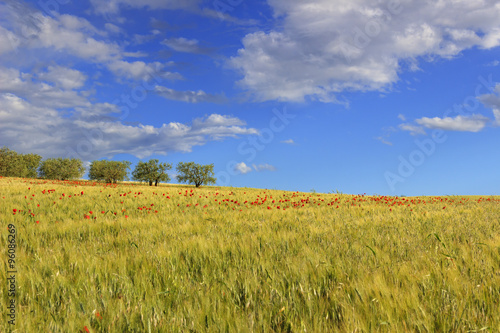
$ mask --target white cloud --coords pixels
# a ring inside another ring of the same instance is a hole
[[[242,19],[234,17],[225,12],[226,7],[233,8],[233,6],[237,6],[233,0],[224,2],[225,1],[215,1],[206,3],[209,6],[202,9],[200,8],[201,0],[146,0],[142,1],[132,0],[109,0],[105,1],[101,0],[90,0],[95,12],[104,16],[109,19],[114,18],[120,14],[120,8],[136,8],[140,9],[145,8],[152,10],[164,9],[169,10],[184,10],[207,17],[212,18],[239,25],[256,25],[258,22],[252,19]]]
[[[22,88],[22,86],[26,84],[25,80],[30,76],[22,73],[18,70],[13,68],[6,68],[0,67],[0,91],[17,91]]]
[[[107,13],[115,14],[119,13],[120,7],[137,8],[147,8],[152,10],[157,9],[169,9],[167,10],[184,9],[192,10],[196,9],[198,4],[201,0],[144,0],[140,1],[132,0],[109,0],[105,1],[99,0],[90,0],[91,4],[93,5],[96,12],[100,14],[109,14]]]
[[[85,83],[86,76],[78,71],[59,66],[55,67],[49,66],[48,71],[38,73],[37,78],[47,81],[46,82],[34,80],[34,76],[30,74],[20,72],[19,70],[12,68],[6,68],[0,67],[0,93],[10,93],[18,95],[26,99],[40,107],[61,108],[69,108],[79,106],[89,106],[90,104],[87,99],[80,93],[72,89],[81,87]],[[67,77],[63,76],[67,73]]]
[[[196,127],[201,126],[201,124],[207,125],[212,126],[210,127],[229,126],[239,126],[246,125],[246,123],[242,120],[238,118],[227,116],[225,115],[213,114],[204,119],[202,123],[201,123],[201,119],[195,119],[193,122],[193,126]]]
[[[125,57],[130,57],[137,58],[144,57],[148,56],[148,54],[144,52],[140,51],[136,51],[138,52],[124,52],[123,55]]]
[[[38,77],[40,80],[47,81],[53,83],[57,86],[68,90],[80,88],[83,86],[87,78],[87,76],[80,71],[60,66],[49,66],[46,72],[38,73]]]
[[[226,137],[236,137],[237,135],[252,134],[259,134],[258,130],[254,129],[245,129],[246,122],[238,118],[225,115],[213,114],[205,118],[198,118],[193,120],[192,125],[192,129],[198,133],[209,136],[216,141]]]
[[[303,1],[299,0],[268,0],[274,11],[275,18],[279,18],[280,29],[253,32],[245,36],[242,41],[243,46],[228,63],[242,74],[242,79],[238,82],[257,100],[302,101],[307,98],[328,102],[336,100],[336,94],[345,90],[386,90],[399,80],[399,75],[404,69],[414,70],[418,68],[418,62],[431,60],[437,57],[448,58],[456,56],[464,50],[474,47],[489,49],[500,45],[500,6],[494,1],[472,1],[456,0],[431,1],[409,0],[403,2],[360,0],[356,1],[330,0]]]
[[[211,4],[214,4],[213,9],[206,7],[202,9],[201,14],[206,17],[218,19],[227,22],[238,25],[245,26],[254,26],[258,24],[258,21],[253,19],[245,19],[237,18],[228,14],[226,10],[228,5],[223,2],[214,2]],[[214,5],[219,3],[219,6]],[[230,5],[229,8],[233,8]]]
[[[123,33],[123,30],[119,27],[111,23],[105,23],[105,29],[110,32],[114,34],[119,34]]]
[[[197,54],[207,54],[211,52],[209,48],[202,47],[199,45],[199,41],[195,39],[188,39],[181,37],[179,38],[171,38],[163,40],[161,44],[165,45],[174,50],[180,52],[192,53]]]
[[[158,127],[143,124],[135,125],[127,125],[111,117],[107,118],[106,115],[117,111],[116,105],[106,103],[94,104],[81,108],[77,108],[75,113],[71,117],[66,116],[52,108],[36,106],[28,101],[10,93],[0,93],[0,142],[15,150],[22,152],[36,152],[46,157],[53,156],[68,156],[77,152],[80,159],[87,160],[105,157],[111,157],[117,154],[130,154],[142,158],[155,154],[167,154],[175,151],[190,152],[195,146],[199,146],[211,141],[237,137],[241,135],[256,135],[259,131],[244,126],[245,122],[237,118],[213,114],[206,117],[193,120],[192,124],[184,124],[176,122],[165,123]]]
[[[480,45],[485,49],[489,49],[498,46],[500,43],[500,28],[495,28],[488,32],[484,37]],[[497,6],[498,8],[498,3]]]
[[[495,120],[493,124],[495,126],[500,126],[500,109],[493,109],[492,112],[493,110]]]
[[[457,131],[478,132],[482,130],[490,120],[490,119],[484,116],[477,114],[469,116],[457,116],[453,118],[450,117],[442,118],[437,117],[431,118],[424,117],[416,120],[417,123],[428,128],[447,130],[453,131]]]
[[[134,57],[143,56],[143,53],[126,52],[123,48],[115,42],[106,40],[107,32],[103,32],[95,27],[88,21],[82,18],[67,14],[61,15],[54,13],[54,17],[47,16],[26,6],[0,6],[0,13],[5,16],[11,29],[7,31],[4,27],[0,27],[0,42],[6,41],[0,44],[0,54],[18,51],[31,56],[33,63],[39,61],[36,52],[43,52],[49,56],[51,51],[55,54],[64,53],[75,56],[90,62],[105,66],[116,75],[131,79],[140,80],[151,77],[152,73],[173,79],[183,78],[180,74],[167,72],[163,69],[167,66],[159,62],[145,63],[141,61],[129,62],[122,60],[126,57]],[[108,31],[118,32],[118,27],[109,23],[105,26]]]
[[[478,96],[478,99],[486,106],[492,108],[500,108],[500,83],[497,83],[494,88],[492,93],[490,94],[485,94]]]
[[[164,65],[158,62],[150,63],[146,63],[142,61],[129,62],[121,60],[117,60],[109,63],[108,67],[111,71],[117,75],[132,79],[139,80],[143,80],[147,81],[151,79],[159,73],[162,73],[162,76],[171,79],[182,79],[181,75],[177,73],[163,72]]]
[[[402,114],[398,114],[398,118],[403,121],[406,121],[406,117]]]
[[[161,86],[156,86],[155,90],[157,94],[167,99],[192,103],[208,102],[211,103],[223,103],[228,99],[223,95],[215,95],[209,94],[201,90],[197,91],[180,91]]]
[[[27,47],[34,48],[51,48],[57,51],[64,51],[84,59],[91,60],[97,62],[107,62],[120,58],[121,49],[117,44],[98,40],[91,36],[95,34],[94,30],[96,30],[90,23],[83,19],[68,15],[63,15],[57,18],[52,18],[39,13],[35,15],[40,23],[37,27],[40,29],[36,35],[36,38],[27,41]]]
[[[242,162],[235,165],[235,171],[237,171],[241,173],[242,174],[246,174],[252,171],[252,168],[248,166],[243,162]]]
[[[411,135],[416,135],[420,134],[422,135],[426,135],[425,129],[420,126],[412,125],[413,124],[403,123],[405,124],[401,124],[398,126],[401,130],[405,131],[409,131]]]
[[[0,26],[0,55],[6,53],[10,52],[14,50],[19,46],[20,42],[16,35],[10,31]]]
[[[500,126],[500,83],[497,83],[492,94],[485,94],[478,97],[479,100],[487,107],[491,108],[494,116],[495,120],[493,124],[495,126]]]
[[[45,107],[37,107],[20,98],[15,95],[3,92],[0,96],[0,141],[14,150],[18,149],[23,152],[41,152],[48,153],[51,145],[59,141],[58,137],[67,137],[71,134],[70,129],[65,126],[66,121],[61,117],[58,116],[58,112],[53,109]]]
[[[264,171],[276,171],[276,169],[275,167],[271,165],[266,163],[267,164],[260,164],[258,165],[254,164],[252,165],[256,172]]]
[[[143,44],[152,40],[156,38],[158,34],[157,33],[153,33],[148,35],[135,34],[133,35],[132,42],[137,45]],[[153,30],[156,31],[158,30]]]
[[[281,141],[281,143],[290,144],[292,145],[295,144],[294,140],[292,139],[287,139],[289,140],[285,140]]]

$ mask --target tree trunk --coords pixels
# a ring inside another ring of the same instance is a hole
[[[152,186],[152,182],[153,181],[149,180],[149,186]]]
[[[155,186],[158,186],[158,180],[155,181]]]

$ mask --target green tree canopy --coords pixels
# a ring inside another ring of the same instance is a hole
[[[8,177],[37,178],[37,170],[40,164],[42,158],[40,155],[29,153],[31,154],[21,154],[7,148],[8,147],[4,147],[0,149],[0,176]]]
[[[177,176],[177,180],[182,183],[186,183],[193,184],[197,187],[200,187],[202,185],[215,184],[216,180],[214,177],[213,164],[206,165],[202,165],[191,162],[186,163],[181,161],[177,166],[177,172],[180,174]]]
[[[7,177],[11,177],[15,176],[16,165],[17,167],[19,163],[19,158],[18,153],[5,147],[4,147],[0,149],[0,176]]]
[[[23,168],[23,172],[21,177],[30,178],[36,178],[37,176],[38,169],[40,165],[42,158],[41,156],[36,154],[31,153],[29,154],[25,154],[21,155],[22,162]]]
[[[94,180],[101,180],[107,183],[116,183],[120,181],[128,180],[128,171],[130,168],[131,163],[128,161],[117,161],[99,160],[97,161],[92,161],[89,172],[89,179]]]
[[[159,182],[166,182],[170,181],[170,176],[165,172],[172,169],[172,165],[167,163],[160,163],[158,159],[152,159],[146,162],[139,161],[136,167],[132,173],[133,179],[140,181],[148,182],[151,187],[154,181],[156,187]]]
[[[83,163],[80,159],[70,158],[50,158],[41,162],[39,169],[39,174],[41,178],[63,180],[69,180],[82,178],[84,174],[85,170]]]

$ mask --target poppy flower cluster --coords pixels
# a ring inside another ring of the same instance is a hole
[[[229,210],[240,212],[259,209],[266,211],[278,211],[297,210],[307,208],[330,209],[334,212],[339,209],[371,209],[377,206],[386,207],[389,212],[403,209],[409,213],[423,212],[437,208],[445,213],[449,208],[472,203],[495,204],[500,203],[500,199],[493,197],[447,197],[443,196],[425,197],[372,196],[364,194],[356,195],[307,193],[299,192],[269,191],[235,192],[222,189],[199,189],[171,187],[163,187],[164,191],[150,191],[138,185],[122,184],[107,184],[78,181],[31,181],[28,190],[28,194],[24,195],[25,203],[22,207],[11,207],[12,214],[26,216],[34,222],[43,222],[47,211],[53,212],[64,205],[66,211],[74,207],[77,211],[79,206],[88,206],[78,213],[81,219],[95,221],[148,214],[162,214],[175,208],[185,213],[187,211],[207,213],[211,211]],[[94,186],[97,190],[87,191],[77,188],[83,186]],[[80,205],[75,200],[83,200],[84,204]],[[47,207],[47,202],[51,202],[51,207]],[[64,185],[58,187],[53,185]]]

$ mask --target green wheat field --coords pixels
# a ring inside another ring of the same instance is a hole
[[[105,185],[97,183],[48,181],[0,177],[0,217],[3,228],[0,237],[2,315],[0,332],[463,332],[500,332],[500,197],[458,196],[434,197],[399,197],[291,192],[259,189],[164,185],[156,187],[134,184]],[[10,263],[15,267],[15,297],[9,296],[8,272]],[[15,324],[9,324],[7,305],[15,299]],[[15,231],[15,252],[9,249],[11,233]]]

